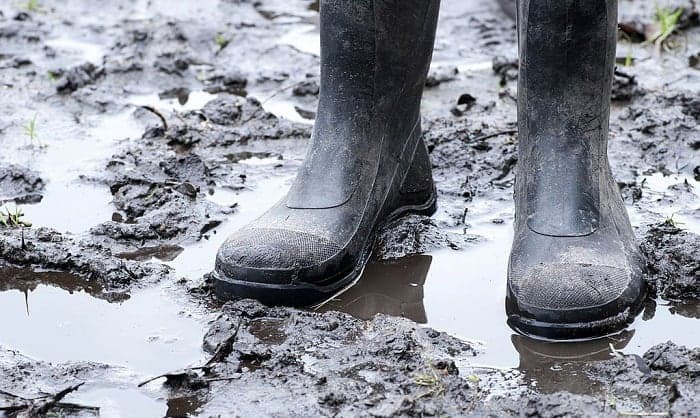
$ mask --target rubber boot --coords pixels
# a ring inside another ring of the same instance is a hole
[[[419,111],[423,87],[431,59],[440,0],[321,0],[320,5],[321,37],[321,82],[317,117],[308,154],[287,196],[259,218],[231,236],[219,249],[214,275],[214,289],[220,297],[253,298],[270,305],[311,306],[331,297],[354,283],[360,275],[369,257],[375,233],[381,226],[406,213],[432,214],[435,210],[436,197],[427,150],[422,140]]]
[[[509,324],[518,331],[532,336],[549,339],[581,339],[601,336],[619,331],[637,315],[644,296],[642,261],[620,193],[611,173],[607,153],[611,82],[613,75],[616,44],[617,0],[520,0],[518,6],[520,69],[518,93],[519,144],[515,192],[515,236],[509,263],[506,307]]]

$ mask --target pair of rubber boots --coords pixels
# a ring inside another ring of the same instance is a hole
[[[287,196],[259,218],[230,237],[218,251],[214,276],[216,293],[223,297],[255,298],[269,305],[312,306],[346,289],[358,279],[370,255],[375,233],[385,224],[407,213],[431,215],[436,209],[436,195],[428,152],[421,136],[420,101],[430,63],[438,16],[439,0],[322,0],[320,5],[321,29],[321,84],[318,111],[309,152]],[[548,339],[574,339],[600,336],[619,331],[634,318],[644,293],[641,259],[620,193],[610,171],[607,154],[610,95],[616,47],[617,0],[519,0],[517,10],[520,67],[518,95],[519,144],[515,191],[515,236],[509,263],[506,307],[509,325],[522,333]]]

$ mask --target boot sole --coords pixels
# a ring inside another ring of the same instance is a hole
[[[359,280],[370,257],[377,232],[385,225],[403,216],[410,214],[429,216],[433,215],[437,209],[437,193],[434,187],[430,198],[425,204],[402,206],[387,216],[385,221],[374,228],[358,262],[351,271],[329,285],[321,286],[309,283],[287,284],[270,284],[231,279],[220,275],[215,270],[212,274],[213,285],[215,294],[226,301],[233,298],[244,299],[255,299],[268,306],[318,307],[329,299],[337,296],[353,286]]]
[[[507,324],[518,333],[530,338],[543,341],[568,342],[584,341],[606,337],[620,333],[632,323],[643,308],[643,304],[646,292],[642,292],[634,305],[617,314],[593,321],[566,323],[554,323],[541,321],[526,317],[517,312],[517,308],[510,307],[506,301],[508,315]]]

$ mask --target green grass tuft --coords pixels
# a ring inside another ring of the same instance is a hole
[[[41,8],[40,4],[38,0],[28,0],[25,5],[25,9],[30,12],[40,12]]]
[[[660,47],[668,48],[669,47],[668,43],[669,39],[676,31],[681,17],[684,11],[683,7],[672,10],[666,7],[661,7],[657,4],[655,7],[655,12],[654,19],[658,28],[657,32],[653,35],[649,41]]]
[[[35,114],[31,120],[24,126],[25,133],[29,138],[32,143],[37,139],[36,125],[36,121],[37,115]]]
[[[219,50],[223,50],[230,43],[230,39],[229,39],[222,34],[221,33],[217,33],[214,38],[214,43],[218,46]]]
[[[7,228],[24,227],[31,227],[32,223],[23,219],[24,214],[19,207],[15,207],[13,212],[6,206],[4,214],[0,208],[0,226],[3,226]]]

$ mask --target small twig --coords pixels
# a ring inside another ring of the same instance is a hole
[[[0,390],[0,394],[23,401],[22,404],[0,407],[0,411],[7,413],[14,413],[25,411],[28,416],[43,416],[49,413],[50,410],[54,408],[99,411],[99,407],[86,406],[73,403],[62,403],[61,400],[71,393],[77,390],[85,384],[82,382],[68,387],[54,394],[45,395],[34,398],[27,398],[4,391]]]
[[[213,363],[222,361],[231,353],[233,345],[237,339],[238,334],[242,324],[242,321],[239,321],[235,330],[233,334],[224,341],[218,345],[216,350],[214,354],[210,360],[204,366],[209,366]]]
[[[0,407],[0,411],[8,413],[8,414],[25,410],[29,408],[29,405],[24,404],[22,405],[18,405],[10,406]]]
[[[279,94],[283,92],[293,88],[299,85],[302,82],[295,82],[291,84],[280,88],[272,92],[272,94],[265,99],[261,101],[261,104],[264,104]]]
[[[138,384],[137,387],[141,387],[149,383],[161,378],[167,378],[185,374],[189,371],[200,370],[207,370],[211,367],[207,366],[196,366],[192,367],[186,368],[185,369],[178,371],[166,373],[150,378]]]
[[[149,105],[144,105],[140,107],[156,115],[161,120],[163,127],[163,128],[166,132],[168,130],[168,126],[167,121],[163,114],[158,110],[154,107]]]
[[[21,396],[13,394],[9,392],[2,390],[0,390],[0,394],[3,395],[13,398],[18,399],[26,399]]]
[[[495,133],[482,136],[475,139],[473,140],[476,142],[482,141],[496,137],[503,135],[510,135],[517,134],[518,130],[516,128],[515,130],[511,130],[501,131]]]
[[[38,406],[35,411],[37,415],[43,415],[47,413],[50,409],[59,404],[62,399],[69,394],[77,390],[84,385],[84,382],[79,383],[79,384],[72,386],[66,388],[51,396],[50,395],[50,399],[41,405]]]
[[[208,382],[227,381],[237,380],[240,379],[240,376],[235,376],[237,377],[229,377],[213,378],[207,379],[204,381]]]
[[[681,76],[678,78],[670,81],[664,84],[664,87],[669,87],[674,84],[681,81],[689,78],[690,76],[690,74],[686,74],[682,76]]]
[[[145,385],[161,378],[166,378],[173,377],[185,374],[189,371],[200,370],[204,370],[206,374],[211,368],[213,363],[220,362],[222,361],[231,353],[233,345],[235,343],[243,321],[239,321],[233,334],[224,341],[218,345],[214,354],[204,365],[191,367],[175,372],[166,373],[147,379],[136,386],[141,387]],[[220,380],[233,379],[223,378]],[[207,381],[212,381],[212,379],[208,379]]]

